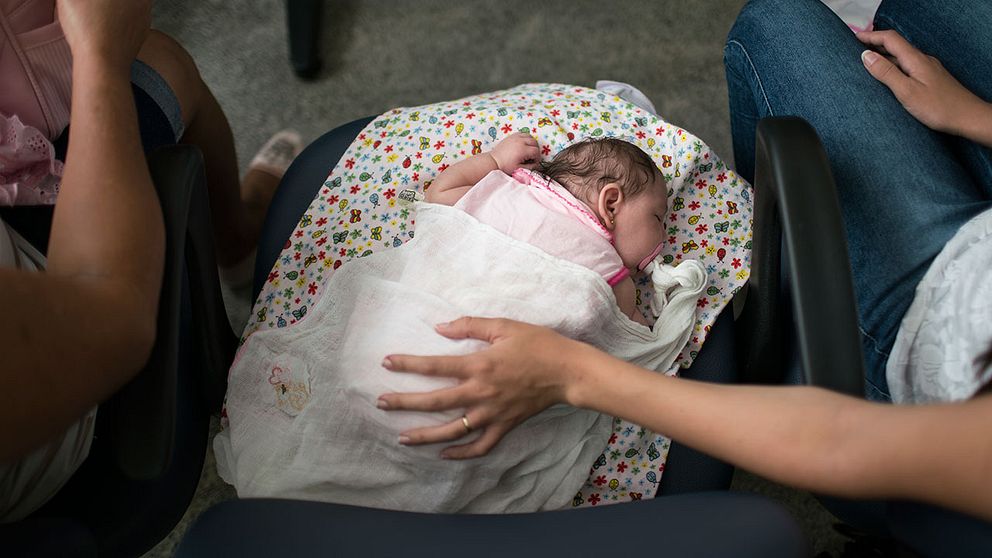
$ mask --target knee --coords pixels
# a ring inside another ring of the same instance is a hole
[[[138,55],[138,59],[154,69],[166,82],[172,90],[179,102],[184,123],[188,124],[197,110],[205,86],[195,62],[190,54],[177,41],[167,34],[153,29],[149,34]]]
[[[724,52],[724,61],[727,69],[742,68],[742,64],[762,62],[763,66],[775,68],[782,63],[790,64],[800,59],[837,50],[853,38],[851,31],[826,5],[817,0],[750,0],[739,13],[728,35]]]
[[[728,78],[732,75],[743,76],[747,58],[747,51],[748,45],[765,43],[774,40],[774,26],[771,22],[775,21],[777,15],[787,8],[788,0],[750,0],[740,11],[726,39],[723,58],[725,70],[728,74]]]
[[[821,29],[841,22],[831,9],[818,0],[749,0],[739,13],[728,35],[728,43],[734,41],[746,45],[765,45],[769,46],[787,42],[791,39],[801,39],[804,35],[815,34]]]
[[[761,42],[774,40],[775,34],[781,34],[782,29],[780,24],[784,14],[795,9],[797,2],[793,0],[749,0],[739,13],[726,39],[729,46],[732,42],[753,41]]]

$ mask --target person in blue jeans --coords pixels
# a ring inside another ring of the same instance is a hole
[[[866,396],[883,402],[892,399],[885,370],[902,321],[914,299],[915,291],[936,257],[965,224],[992,206],[992,119],[985,99],[992,99],[992,75],[988,71],[992,50],[992,4],[962,0],[931,2],[919,0],[885,0],[875,16],[875,31],[854,35],[820,2],[750,2],[742,11],[726,42],[725,53],[735,160],[739,175],[753,181],[756,122],[766,116],[800,116],[816,129],[825,148],[837,186],[850,254],[866,368]],[[921,397],[896,397],[913,401]],[[980,354],[987,346],[972,349]]]

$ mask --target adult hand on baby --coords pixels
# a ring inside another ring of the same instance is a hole
[[[970,138],[969,129],[976,121],[989,116],[992,107],[960,84],[943,66],[939,60],[918,50],[894,30],[857,33],[857,37],[861,42],[874,47],[879,53],[867,50],[862,53],[863,63],[872,75],[889,88],[908,112],[927,127],[939,131]]]
[[[418,373],[422,375],[458,378],[461,382],[456,386],[425,393],[392,393],[379,396],[379,407],[389,410],[408,410],[432,412],[462,408],[471,428],[482,431],[480,438],[466,444],[447,447],[441,456],[448,459],[462,459],[486,455],[505,434],[523,421],[553,404],[565,401],[567,373],[590,347],[559,335],[550,329],[508,320],[466,317],[436,327],[439,333],[451,339],[473,338],[491,343],[491,347],[473,354],[462,356],[427,356],[389,355],[382,365],[391,371]],[[445,425],[415,429],[401,434],[400,443],[414,445],[452,441],[463,437],[468,433],[461,418]]]
[[[508,175],[518,168],[524,168],[531,169],[535,168],[541,157],[541,152],[537,140],[528,134],[518,132],[510,135],[499,142],[490,152],[499,169]]]

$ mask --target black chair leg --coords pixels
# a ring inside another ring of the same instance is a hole
[[[304,79],[309,79],[315,76],[320,67],[320,61],[317,54],[317,47],[321,8],[322,0],[287,0],[287,19],[291,62],[296,75]]]

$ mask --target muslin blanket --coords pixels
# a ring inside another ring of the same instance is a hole
[[[485,342],[447,339],[434,332],[433,325],[465,315],[505,317],[547,326],[642,366],[662,370],[669,368],[691,333],[696,301],[705,286],[706,274],[700,263],[686,260],[677,268],[656,264],[651,275],[661,295],[655,299],[660,314],[653,331],[628,319],[620,310],[611,289],[598,273],[506,236],[456,208],[433,204],[417,204],[417,237],[398,249],[353,260],[339,269],[308,319],[295,327],[258,332],[233,366],[227,401],[229,441],[217,457],[241,497],[289,497],[412,511],[499,513],[558,509],[569,504],[610,436],[612,417],[560,405],[541,413],[512,430],[485,459],[446,461],[437,457],[444,444],[409,448],[398,444],[398,435],[407,428],[448,423],[461,415],[460,410],[446,413],[385,412],[376,408],[376,397],[386,391],[425,391],[451,385],[452,380],[388,372],[379,365],[389,353],[462,354],[483,349]],[[550,286],[564,295],[556,299],[541,296]]]

